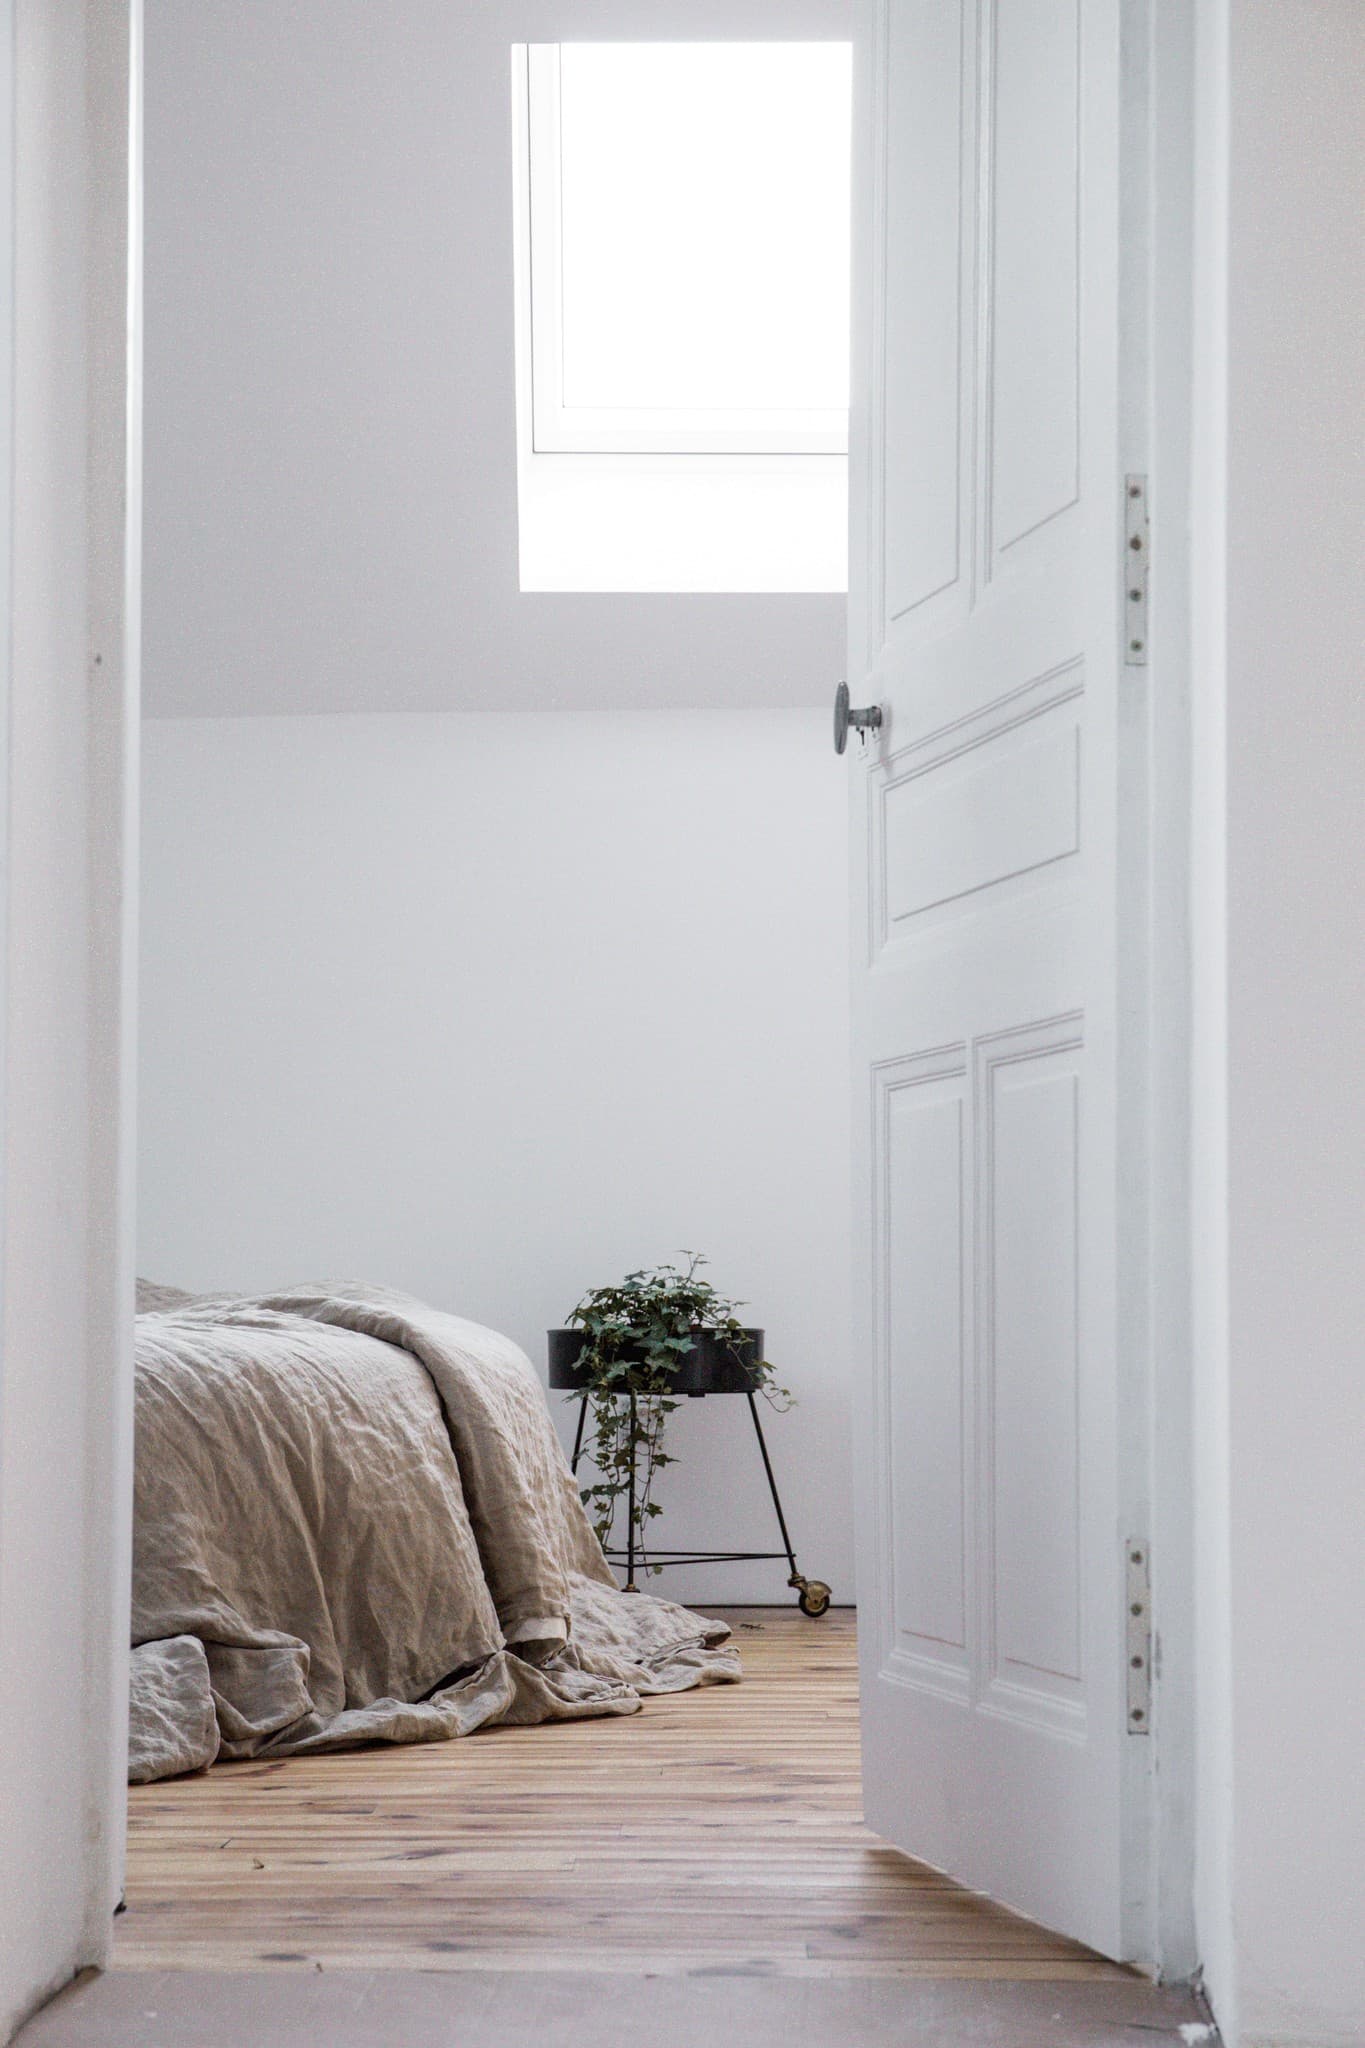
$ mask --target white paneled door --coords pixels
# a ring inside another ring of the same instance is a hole
[[[883,723],[848,749],[854,785],[854,981],[860,1336],[860,1614],[867,1820],[895,1845],[1112,1956],[1146,1954],[1139,1843],[1147,1756],[1139,1691],[1130,1707],[1125,1538],[1137,1538],[1140,1488],[1121,1451],[1131,1427],[1118,1293],[1125,1214],[1140,1212],[1139,1163],[1120,1138],[1142,1122],[1121,1073],[1118,993],[1127,955],[1124,875],[1140,865],[1120,838],[1125,679],[1136,679],[1125,627],[1125,472],[1142,466],[1124,435],[1120,309],[1121,140],[1128,115],[1119,0],[865,0],[860,19],[850,682],[855,704],[880,704]]]

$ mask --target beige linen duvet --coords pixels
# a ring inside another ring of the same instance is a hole
[[[139,1783],[226,1759],[453,1737],[486,1725],[633,1712],[643,1696],[740,1676],[724,1626],[647,1595],[620,1593],[583,1510],[535,1373],[521,1350],[499,1334],[380,1289],[340,1287],[253,1298],[190,1298],[165,1289],[141,1289],[138,1316],[130,1777]]]

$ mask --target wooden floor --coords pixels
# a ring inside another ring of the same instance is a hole
[[[785,1976],[1099,1980],[1128,1974],[996,1907],[879,1844],[860,1822],[854,1616],[837,1610],[815,1623],[786,1608],[734,1612],[745,1682],[650,1701],[636,1717],[484,1732],[464,1741],[217,1768],[205,1775],[131,1790],[127,1912],[118,1922],[116,1963],[124,1968],[227,1969],[581,1970],[680,1973],[738,1971]]]

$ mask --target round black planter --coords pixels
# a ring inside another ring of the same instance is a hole
[[[718,1332],[703,1329],[695,1332],[690,1351],[678,1354],[679,1364],[669,1380],[670,1392],[696,1399],[712,1393],[750,1393],[758,1387],[754,1369],[763,1356],[764,1330],[751,1328],[733,1340]],[[586,1341],[584,1333],[574,1327],[548,1330],[549,1385],[552,1390],[584,1392],[588,1383],[578,1364]],[[644,1363],[639,1351],[625,1351],[622,1357]]]

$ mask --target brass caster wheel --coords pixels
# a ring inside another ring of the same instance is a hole
[[[821,1581],[805,1581],[799,1593],[798,1603],[800,1610],[810,1618],[818,1618],[824,1615],[830,1606],[831,1598],[831,1588]]]

